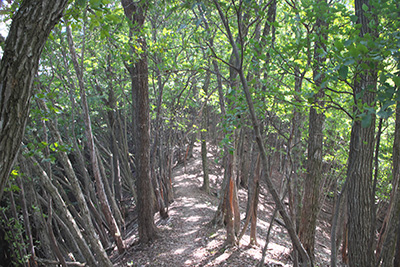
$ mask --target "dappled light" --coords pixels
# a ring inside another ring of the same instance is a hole
[[[171,266],[244,266],[255,266],[261,259],[261,251],[265,243],[264,237],[269,225],[270,215],[274,208],[267,192],[263,189],[260,200],[257,235],[258,246],[247,246],[250,242],[249,232],[247,230],[238,247],[225,247],[225,230],[210,224],[212,218],[216,210],[217,200],[215,196],[206,194],[200,189],[201,179],[198,174],[200,169],[199,148],[195,146],[194,157],[187,162],[187,174],[184,173],[184,166],[180,165],[174,169],[174,178],[173,182],[175,195],[175,200],[168,209],[170,217],[167,223],[158,223],[160,236],[152,245],[136,250],[134,245],[123,261],[119,261],[118,266],[128,266],[127,263],[131,260],[139,265],[148,262],[162,263]],[[282,226],[275,224],[271,234],[271,240],[268,247],[266,263],[285,266],[291,259],[292,247],[287,232]],[[328,239],[318,239],[323,241],[324,250],[322,254],[317,253],[317,261],[322,263],[327,261],[329,254]],[[219,171],[210,173],[211,185],[218,186],[221,182],[223,173]],[[244,214],[245,205],[247,198],[247,191],[241,188],[238,195],[243,206],[241,208]],[[216,150],[210,156],[210,160],[218,154]],[[157,214],[156,221],[161,221]],[[242,217],[242,225],[246,218]],[[322,229],[317,229],[327,235]]]
[[[351,266],[374,267],[399,265],[400,259],[400,100],[400,0],[394,0],[230,0],[191,1],[83,0],[0,0],[0,267],[25,266],[133,267],[184,266],[196,267],[231,266],[309,267],[316,266]]]

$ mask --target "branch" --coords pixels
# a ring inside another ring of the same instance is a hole
[[[232,68],[236,71],[239,71],[239,69],[235,66],[224,60],[216,55],[216,53],[211,45],[207,42],[206,43],[207,45],[210,49],[213,55],[212,56],[216,59],[222,62],[228,66]]]
[[[326,109],[330,108],[330,107],[343,111],[349,118],[353,120],[353,116],[339,104],[333,101],[332,97],[328,95],[326,95],[330,98],[330,102],[328,102],[333,104],[333,106],[327,106]]]

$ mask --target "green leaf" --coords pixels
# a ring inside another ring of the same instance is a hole
[[[349,49],[349,51],[350,55],[355,58],[358,57],[359,53],[360,55],[360,50],[353,46]]]
[[[107,14],[105,17],[106,20],[110,21],[115,24],[116,24],[120,23],[122,19],[121,18],[121,17],[114,14]]]
[[[386,110],[382,110],[384,109],[379,110],[377,113],[378,116],[384,119],[388,119],[394,112],[389,108]]]
[[[343,50],[344,48],[344,44],[340,41],[338,40],[334,42],[334,46],[339,50]]]
[[[346,66],[351,65],[355,63],[355,60],[352,58],[345,60],[345,62],[343,64]]]
[[[84,7],[85,6],[87,1],[85,0],[77,0],[75,1],[78,6],[80,7]]]
[[[360,44],[357,45],[357,49],[362,53],[364,54],[368,53],[369,50],[368,49],[366,46],[360,43]]]
[[[347,79],[348,71],[348,67],[346,66],[341,66],[338,71],[341,78],[343,79]]]
[[[371,126],[372,122],[372,117],[370,113],[366,114],[363,115],[365,116],[362,116],[361,124],[362,128],[367,128]]]
[[[101,0],[90,0],[90,5],[95,8],[100,6],[102,2]]]
[[[394,75],[393,80],[397,87],[400,87],[400,76],[395,76]]]
[[[365,3],[364,5],[363,3],[362,8],[365,12],[367,12],[369,8],[368,7]]]

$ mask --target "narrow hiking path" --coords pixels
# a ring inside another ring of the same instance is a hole
[[[227,249],[224,246],[226,232],[224,228],[215,228],[209,225],[217,208],[218,200],[215,193],[220,186],[223,176],[223,170],[215,162],[215,158],[219,155],[217,148],[210,146],[211,150],[208,156],[210,164],[210,183],[214,193],[208,195],[200,189],[202,182],[202,165],[200,153],[200,146],[194,146],[194,157],[187,162],[186,171],[183,165],[176,166],[173,172],[174,201],[169,208],[169,218],[165,220],[160,219],[156,214],[156,222],[159,232],[159,238],[154,242],[148,245],[134,245],[136,231],[131,228],[130,233],[125,239],[128,248],[126,253],[113,259],[114,266],[255,266],[261,258],[261,252],[265,236],[274,205],[263,188],[260,198],[258,228],[258,242],[260,246],[249,246],[249,234],[244,235],[239,246]],[[291,266],[290,256],[291,246],[288,235],[283,227],[275,224],[272,232],[265,266]],[[243,226],[247,198],[245,190],[241,189],[239,193],[241,208],[241,217]],[[326,253],[322,251],[323,259]],[[321,259],[321,263],[325,261]]]

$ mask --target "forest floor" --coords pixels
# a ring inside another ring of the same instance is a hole
[[[220,154],[216,147],[210,146],[209,155],[211,194],[207,194],[200,189],[202,182],[202,165],[200,151],[200,147],[196,146],[194,150],[194,157],[187,162],[186,171],[183,165],[176,166],[173,172],[174,201],[169,208],[169,219],[163,220],[157,215],[155,219],[158,229],[158,238],[152,243],[148,245],[139,245],[135,243],[137,231],[134,226],[128,227],[124,236],[127,247],[127,251],[122,255],[112,257],[115,266],[256,266],[260,261],[267,231],[275,205],[263,184],[261,186],[257,226],[258,231],[257,238],[258,246],[249,246],[249,228],[237,247],[226,248],[224,244],[226,233],[225,228],[215,228],[209,224],[213,217],[218,205],[218,199],[216,193],[222,182],[223,170],[216,161]],[[292,266],[292,246],[286,230],[281,225],[274,223],[269,242],[264,266]],[[330,250],[329,239],[330,226],[329,221],[331,211],[326,207],[322,209],[316,236],[316,255],[315,266],[325,266],[329,265]],[[244,188],[238,190],[241,213],[242,226],[243,228],[247,199],[247,192]],[[281,178],[278,172],[273,172],[274,183],[278,186]]]

